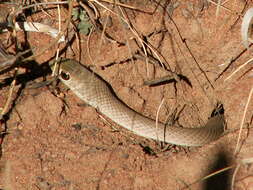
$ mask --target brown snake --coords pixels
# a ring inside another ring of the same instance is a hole
[[[138,135],[148,138],[158,140],[177,145],[188,146],[201,146],[217,139],[224,133],[224,116],[219,114],[210,118],[207,122],[205,126],[196,128],[186,128],[175,126],[170,126],[166,127],[163,123],[158,122],[158,124],[153,120],[144,116],[130,108],[117,97],[113,91],[110,85],[99,76],[85,67],[75,60],[67,59],[63,59],[60,61],[59,72],[59,77],[63,83],[69,87],[79,98],[95,108],[101,113],[106,116],[119,125],[133,132]]]

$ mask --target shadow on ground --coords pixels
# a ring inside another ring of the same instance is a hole
[[[221,173],[220,173],[213,176],[206,180],[203,186],[203,190],[214,190],[212,189],[219,190],[224,190],[229,189],[230,185],[230,177],[231,172],[230,171],[226,171]],[[230,165],[230,160],[228,157],[228,156],[227,152],[223,151],[221,151],[217,153],[216,159],[213,163],[212,162],[208,168],[211,168],[207,171],[207,175],[208,175],[215,172],[227,167]]]

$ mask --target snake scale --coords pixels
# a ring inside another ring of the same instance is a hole
[[[218,114],[208,119],[206,126],[194,128],[189,128],[174,126],[170,126],[166,127],[165,124],[159,122],[156,124],[155,120],[146,117],[135,111],[129,107],[117,97],[110,85],[99,76],[75,60],[69,59],[61,59],[59,67],[59,79],[72,90],[79,98],[95,108],[101,113],[119,125],[133,132],[138,135],[148,138],[166,142],[172,144],[186,146],[201,146],[217,139],[224,133],[224,114]]]

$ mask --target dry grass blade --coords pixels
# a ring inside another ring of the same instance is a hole
[[[186,185],[181,190],[189,189],[189,187],[202,181],[204,181],[214,176],[222,173],[231,169],[236,168],[237,171],[239,169],[241,165],[250,164],[253,162],[253,158],[246,158],[238,161],[237,160],[237,164],[232,165],[219,170],[208,175],[202,178],[197,180],[190,184]],[[233,181],[235,177],[233,175]],[[233,184],[232,182],[231,187],[232,187],[232,183]],[[234,188],[230,188],[232,189]]]
[[[206,176],[191,183],[192,184],[184,185],[186,186],[180,189],[181,190],[183,190],[188,189],[195,184],[199,183],[208,179],[214,176],[229,170],[234,168],[235,167],[237,166],[235,165],[231,165],[233,166],[229,166],[225,168],[221,169]]]
[[[235,179],[236,175],[239,170],[239,169],[241,166],[242,165],[250,164],[253,163],[253,158],[245,158],[241,160],[240,160],[234,171],[231,182],[231,190],[234,190]]]
[[[238,135],[236,147],[234,153],[235,156],[238,152],[239,150],[239,145],[241,138],[241,136],[243,125],[245,121],[246,112],[247,112],[250,101],[252,97],[253,91],[253,85],[252,87],[249,94],[248,99],[246,103],[245,107],[241,121],[239,134]]]
[[[155,122],[156,122],[156,131],[157,141],[161,141],[163,139],[159,139],[158,134],[158,130],[157,132],[159,120],[159,114],[161,110],[161,108],[164,102],[164,97],[161,101],[161,104],[160,102],[159,106],[157,110]]]
[[[118,16],[119,17],[126,23],[131,31],[136,37],[141,44],[143,48],[144,51],[146,51],[146,49],[145,45],[151,50],[159,61],[162,67],[165,68],[164,64],[163,64],[159,55],[159,52],[155,50],[152,46],[143,40],[135,29],[128,20],[126,16],[124,16],[124,12],[122,11],[121,11],[124,17],[121,16],[110,9],[101,3],[96,0],[91,0],[95,2],[102,7],[107,10],[111,13]],[[144,52],[146,56],[148,55],[146,54],[148,53]],[[122,8],[120,7],[119,7],[120,9]]]
[[[147,61],[148,60],[147,57],[148,57],[147,50],[143,42],[143,41],[140,36],[137,32],[133,27],[132,23],[131,22],[128,18],[124,10],[119,6],[120,15],[122,15],[122,16],[118,18],[120,19],[124,18],[123,19],[128,26],[132,32],[137,38],[141,45],[145,55],[145,59],[146,65],[147,76],[149,77],[149,71]],[[130,48],[129,43],[127,43],[128,49],[131,55],[131,51]]]
[[[41,51],[36,54],[29,57],[23,60],[26,61],[31,60],[40,55],[41,55],[47,50],[52,47],[57,43],[58,43],[59,39],[61,39],[61,38],[67,30],[70,23],[73,9],[73,2],[71,1],[69,1],[69,6],[67,7],[69,7],[67,20],[65,28],[61,31],[59,32],[54,41],[47,46],[43,48],[42,49]]]
[[[140,10],[138,8],[125,4],[119,2],[107,0],[101,0],[101,1],[115,5],[120,6],[122,7],[131,9],[136,10]],[[91,2],[97,2],[97,0],[88,0]]]
[[[57,5],[58,18],[59,22],[59,26],[58,29],[60,33],[61,30],[61,12],[60,5]],[[56,51],[56,58],[54,59],[58,60],[59,54],[60,52],[59,45],[58,43],[58,47]],[[56,68],[56,63],[52,73],[52,76],[54,76]],[[58,3],[58,0],[57,1]]]
[[[87,45],[86,44],[87,48],[87,53],[90,60],[93,66],[95,66],[96,65],[93,60],[90,52],[90,45],[89,47],[90,39],[91,35],[93,31],[93,27],[92,27],[90,32],[88,36]]]
[[[220,11],[221,4],[221,0],[218,0],[216,12],[216,20],[218,16]]]
[[[69,1],[65,1],[57,2],[59,1],[55,2],[46,2],[33,4],[21,7],[22,8],[17,9],[16,13],[17,12],[19,12],[25,9],[29,9],[36,6],[45,5],[54,5],[65,4],[69,4]]]
[[[239,170],[239,169],[241,166],[242,165],[238,164],[235,169],[232,176],[231,185],[231,190],[234,190],[234,184],[236,175]]]
[[[253,59],[252,57],[251,59],[250,59],[237,68],[234,72],[231,73],[233,74],[229,74],[231,75],[227,77],[224,81],[227,81],[228,80],[240,70],[247,65],[247,64],[252,63]]]
[[[214,2],[216,1],[210,0],[206,0],[209,2],[215,5],[220,7],[221,8],[222,8],[227,11],[228,11],[232,14],[240,15],[241,14],[237,12],[228,8],[221,4]]]

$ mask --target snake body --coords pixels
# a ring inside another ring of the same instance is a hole
[[[144,137],[162,141],[172,144],[186,146],[201,146],[217,139],[224,133],[224,116],[219,114],[209,119],[205,126],[196,128],[186,128],[175,126],[164,127],[166,126],[162,123],[156,123],[155,120],[148,118],[135,111],[129,107],[117,97],[109,84],[96,74],[76,61],[71,59],[62,59],[60,63],[59,70],[60,74],[59,75],[60,80],[72,90],[79,98],[95,108],[101,113],[119,125],[135,133],[136,134]]]

